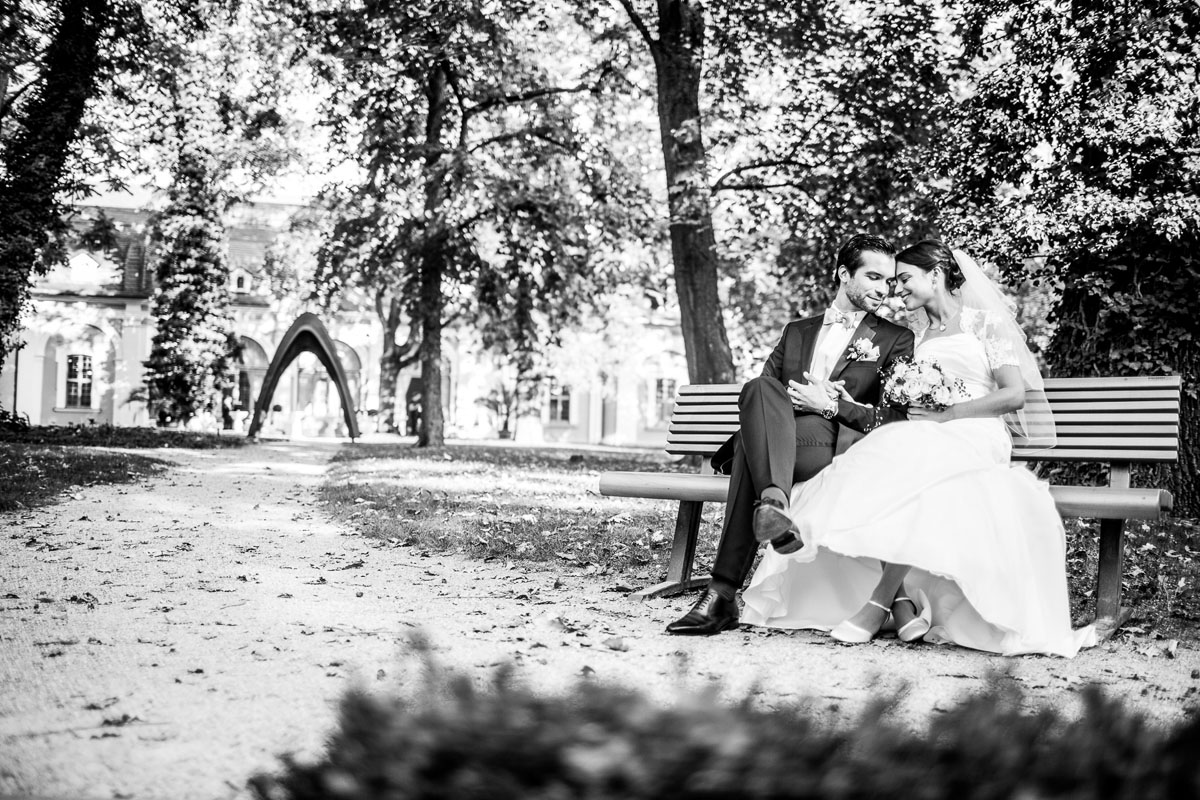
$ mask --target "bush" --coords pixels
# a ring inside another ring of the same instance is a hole
[[[29,424],[27,415],[11,412],[6,409],[0,408],[0,431],[5,431],[22,432],[28,430]]]
[[[342,699],[338,725],[321,760],[307,765],[285,755],[282,775],[255,777],[250,783],[261,800],[404,798],[879,798],[981,798],[1038,797],[1161,799],[1200,796],[1200,718],[1171,731],[1156,727],[1095,687],[1084,692],[1082,714],[1072,720],[1051,709],[1024,711],[1021,691],[1002,679],[948,713],[933,717],[924,732],[915,733],[891,718],[895,700],[877,703],[849,725],[824,725],[805,707],[761,712],[746,702],[729,707],[708,696],[692,697],[671,708],[657,707],[635,691],[582,682],[570,698],[544,698],[513,683],[505,671],[487,692],[462,675],[439,678],[430,664],[423,689],[410,700],[351,690]]]
[[[166,448],[205,449],[239,447],[247,443],[245,437],[230,433],[223,434],[138,427],[121,427],[108,424],[81,426],[0,426],[0,441],[28,445],[140,448]]]

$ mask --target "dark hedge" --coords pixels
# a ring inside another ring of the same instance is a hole
[[[542,697],[502,676],[485,691],[463,676],[429,680],[414,700],[350,691],[341,703],[339,724],[319,762],[305,764],[285,755],[280,775],[257,775],[250,783],[261,800],[409,798],[901,798],[907,800],[977,798],[1103,798],[1137,800],[1200,797],[1200,717],[1174,727],[1156,726],[1097,687],[1084,690],[1081,714],[1073,720],[1048,707],[1031,711],[1020,690],[1002,678],[950,711],[932,716],[924,732],[915,732],[894,719],[895,699],[877,702],[852,722],[835,725],[820,722],[811,709],[756,710],[749,702],[728,706],[709,696],[694,696],[671,707],[660,707],[633,690],[581,682],[570,697]]]

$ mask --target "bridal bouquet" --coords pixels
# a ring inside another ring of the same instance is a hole
[[[883,384],[884,398],[890,405],[928,408],[936,410],[943,410],[955,401],[966,397],[965,386],[961,380],[949,378],[935,360],[915,360],[909,356],[894,361],[887,372],[883,373]]]

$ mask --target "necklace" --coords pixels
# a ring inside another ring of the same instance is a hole
[[[935,326],[931,325],[931,326],[936,328],[939,332],[943,332],[947,330],[947,326],[949,322],[953,321],[955,317],[957,317],[961,308],[957,311],[955,311],[952,315]]]

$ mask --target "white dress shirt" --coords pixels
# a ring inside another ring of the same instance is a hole
[[[836,312],[848,322],[827,322],[822,325],[814,349],[809,371],[815,378],[828,379],[834,366],[849,344],[853,333],[865,317],[866,311],[856,310],[852,312]],[[826,319],[830,319],[830,314],[826,311]],[[831,307],[830,311],[837,311]]]

